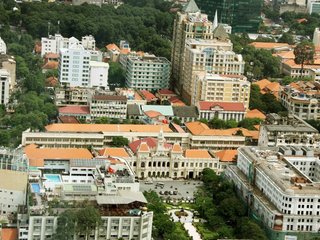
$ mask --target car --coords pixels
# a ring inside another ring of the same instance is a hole
[[[173,195],[177,195],[178,193],[178,191],[173,191]]]
[[[159,194],[162,195],[165,193],[162,191],[160,191]]]
[[[149,185],[154,183],[153,182],[153,181],[149,180],[144,183]]]
[[[164,195],[168,195],[169,193],[169,191],[165,191],[164,194]]]

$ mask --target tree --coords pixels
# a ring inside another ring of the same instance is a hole
[[[57,222],[57,228],[55,234],[53,235],[53,239],[56,240],[73,240],[74,238],[76,222],[76,212],[71,210],[67,210],[59,215]]]
[[[115,88],[116,87],[124,87],[125,85],[125,72],[120,63],[114,62],[110,62],[109,65],[109,71],[108,80],[110,87],[111,90]]]
[[[294,43],[294,39],[292,35],[293,34],[287,33],[283,33],[281,37],[279,38],[278,42],[283,43],[287,43],[291,45],[295,44]]]
[[[120,147],[127,146],[129,144],[129,140],[127,138],[120,136],[116,136],[112,138],[112,140],[111,145],[116,147]]]
[[[294,60],[296,64],[301,64],[301,68],[300,73],[302,78],[303,73],[304,65],[305,64],[309,64],[313,63],[314,59],[315,50],[313,42],[303,41],[297,45],[294,50],[295,59]]]
[[[239,122],[238,126],[244,128],[248,129],[249,130],[256,130],[254,126],[255,125],[260,124],[262,121],[262,119],[258,118],[247,118],[243,119],[243,120]]]
[[[180,121],[177,117],[174,117],[172,121],[174,123],[178,125],[182,125],[181,119]]]
[[[92,206],[87,206],[87,207],[80,209],[76,214],[76,232],[85,235],[86,239],[88,239],[88,237],[101,223],[101,218],[100,214],[98,210]]]
[[[239,238],[245,239],[262,240],[266,240],[268,239],[262,229],[257,224],[245,217],[244,217],[238,222],[236,231],[238,239]]]

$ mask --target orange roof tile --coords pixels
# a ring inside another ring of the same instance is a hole
[[[151,110],[147,111],[145,111],[144,114],[150,118],[156,118],[160,116],[163,116],[160,112]]]
[[[174,92],[168,89],[161,89],[157,91],[159,92],[158,93],[162,95],[176,95]]]
[[[277,48],[286,47],[292,47],[289,44],[285,43],[266,42],[253,42],[248,45],[250,45],[256,48],[269,49],[269,50]]]
[[[78,115],[83,114],[85,115],[90,114],[90,108],[89,106],[75,105],[69,105],[71,106],[60,107],[58,111],[59,111],[59,114],[76,114]]]
[[[238,155],[237,150],[225,150],[217,152],[215,154],[219,159],[222,162],[236,162],[237,155],[237,153]]]
[[[182,152],[183,151],[179,143],[175,143],[172,148],[172,152]]]
[[[138,149],[138,152],[149,152],[150,150],[148,144],[145,142],[141,142],[141,143]]]
[[[58,69],[59,62],[58,64],[58,62],[50,61],[52,62],[48,62],[41,68],[44,69]]]
[[[174,96],[169,99],[168,100],[171,104],[173,106],[185,106],[185,103],[184,102],[180,100],[178,96]]]
[[[125,149],[126,148],[103,148],[105,149],[101,149],[99,152],[100,155],[103,156],[110,157],[108,156],[115,157],[125,157],[123,158],[129,157],[129,155]]]
[[[156,96],[150,92],[146,90],[140,90],[141,95],[142,93],[142,97],[143,97],[148,101],[153,101],[157,100]]]
[[[32,144],[25,147],[24,151],[29,160],[29,164],[30,166],[39,167],[43,167],[44,165],[44,160],[47,159],[67,160],[72,159],[92,159],[93,157],[89,150],[84,148],[38,148],[38,146],[34,144]]]
[[[292,50],[290,51],[283,51],[275,53],[274,55],[283,59],[293,59],[295,58],[294,51]]]
[[[120,51],[119,47],[115,44],[113,43],[106,45],[106,49],[110,51]]]
[[[124,124],[63,124],[58,123],[54,124],[48,125],[45,127],[47,132],[53,132],[155,132],[159,133],[161,129],[165,132],[172,132],[172,131],[169,127],[169,125],[156,125]]]
[[[17,240],[18,238],[18,229],[16,228],[2,228],[1,230],[0,228],[1,237],[0,239],[5,240]]]
[[[260,80],[256,82],[254,82],[254,84],[259,86],[260,90],[264,89],[265,87],[271,83],[268,79],[263,79],[261,80]]]
[[[129,53],[130,53],[130,49],[121,49],[120,52],[120,54],[124,54],[125,55]]]
[[[254,128],[259,131],[260,127],[260,125],[258,124],[253,126],[255,127]]]
[[[246,114],[246,118],[259,118],[263,120],[266,119],[266,115],[262,113],[262,112],[257,109],[251,109],[253,110],[249,110]]]
[[[57,58],[55,59],[59,58],[59,54],[55,53],[48,53],[44,55],[44,58]]]
[[[46,86],[50,87],[54,87],[58,85],[59,83],[58,78],[52,76],[48,78],[47,78],[45,82]]]
[[[185,157],[188,158],[212,158],[212,157],[207,150],[190,149],[187,149],[185,152]]]

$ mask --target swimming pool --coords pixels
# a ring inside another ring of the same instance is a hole
[[[32,192],[36,193],[40,193],[40,185],[37,183],[32,183],[31,182]]]
[[[47,180],[47,181],[56,183],[60,183],[61,182],[61,178],[59,174],[45,174],[44,176]]]

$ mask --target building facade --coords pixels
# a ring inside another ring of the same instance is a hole
[[[10,91],[9,92],[10,85],[10,81],[11,77],[9,72],[3,69],[0,69],[0,104],[5,105],[6,105],[9,103]]]
[[[198,100],[196,97],[199,93],[200,90],[196,84],[196,76],[199,74],[207,74],[232,75],[241,76],[244,71],[244,62],[241,55],[237,54],[232,51],[233,46],[230,40],[227,39],[227,36],[223,36],[223,40],[216,38],[213,40],[207,40],[189,39],[186,43],[185,55],[183,72],[182,81],[183,85],[182,98],[189,103],[195,105]]]
[[[258,145],[260,146],[267,147],[284,146],[288,145],[293,146],[306,146],[314,148],[320,148],[320,136],[318,130],[313,127],[301,119],[294,115],[290,115],[287,117],[281,117],[277,114],[269,114],[264,122],[260,125],[259,132],[259,140]]]
[[[109,64],[107,63],[95,61],[90,61],[89,64],[90,72],[89,77],[90,87],[97,88],[101,88],[107,90],[109,89],[108,78]]]
[[[287,109],[289,113],[297,116],[302,119],[307,120],[313,119],[318,121],[320,118],[320,105],[318,95],[320,91],[320,85],[318,81],[312,82],[306,82],[300,81],[295,83],[290,84],[282,88],[280,92],[280,99],[283,106]]]
[[[207,15],[202,13],[196,4],[194,0],[190,0],[182,10],[182,12],[178,12],[175,21],[174,19],[173,36],[173,43],[171,56],[172,66],[172,76],[174,83],[176,92],[181,93],[183,84],[182,79],[184,64],[185,46],[187,39],[191,38],[196,39],[213,39],[213,32],[214,28],[213,23],[209,21]]]
[[[11,92],[15,87],[16,85],[16,62],[13,56],[5,55],[0,55],[0,69],[1,69],[9,73],[9,86]]]
[[[247,79],[247,78],[241,75],[223,75],[203,73],[200,73],[195,76],[195,90],[192,97],[194,104],[200,101],[212,101],[225,102],[242,103],[247,111],[249,109],[250,93],[250,87],[251,83]]]
[[[6,54],[7,50],[6,44],[2,38],[0,36],[0,54]]]
[[[244,105],[241,103],[222,102],[218,102],[212,101],[213,102],[205,101],[201,101],[198,103],[198,107],[200,115],[200,119],[207,119],[208,121],[214,118],[217,118],[226,121],[230,120],[241,121],[244,119],[246,112]]]
[[[319,157],[315,156],[313,150],[307,147],[284,147],[277,148],[266,148],[244,147],[238,149],[237,166],[227,166],[226,174],[235,185],[240,194],[247,203],[251,213],[254,214],[255,218],[265,226],[270,239],[279,240],[288,239],[289,236],[295,239],[306,238],[311,239],[319,234],[320,205],[319,182]]]
[[[126,119],[127,109],[127,99],[125,96],[103,95],[94,95],[91,100],[90,103],[90,111],[91,119],[93,120],[100,117],[114,118],[121,119]]]
[[[128,88],[132,88],[140,90],[150,90],[155,91],[161,89],[165,89],[169,88],[170,80],[170,69],[171,63],[165,58],[161,57],[157,57],[153,55],[149,55],[145,54],[143,57],[133,56],[128,56],[125,70],[126,72],[126,85]]]
[[[79,44],[75,44],[67,48],[60,48],[59,69],[58,68],[59,76],[59,80],[62,85],[73,87],[90,87],[90,60],[91,56],[90,51],[85,50],[83,46]]]

